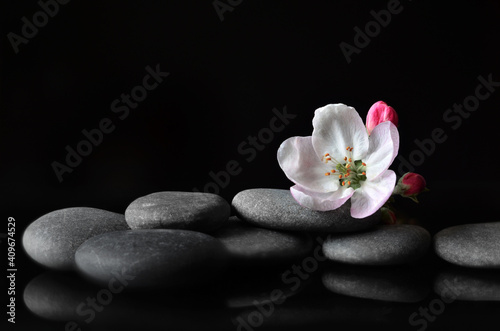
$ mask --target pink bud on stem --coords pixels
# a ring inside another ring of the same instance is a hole
[[[404,197],[410,198],[416,202],[418,202],[416,196],[422,192],[427,191],[426,184],[424,177],[416,173],[408,172],[401,177],[395,187],[393,194],[398,194]]]
[[[371,134],[372,130],[379,124],[386,121],[390,121],[396,126],[398,126],[398,116],[395,110],[382,101],[378,101],[371,106],[368,112],[366,120],[366,125],[368,134]]]

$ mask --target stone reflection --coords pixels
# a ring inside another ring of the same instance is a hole
[[[30,311],[38,316],[49,320],[58,321],[70,321],[78,318],[75,308],[89,296],[96,292],[93,286],[82,279],[78,275],[71,273],[65,273],[50,271],[37,276],[30,281],[25,288],[23,296],[25,304]]]
[[[322,272],[314,273],[295,290],[281,280],[282,271],[242,270],[230,273],[209,286],[201,288],[181,289],[175,292],[163,290],[144,292],[124,290],[115,294],[107,288],[93,285],[74,273],[47,272],[36,277],[25,287],[24,301],[31,312],[44,319],[60,321],[61,329],[72,330],[131,329],[166,330],[238,330],[243,331],[275,329],[286,330],[300,330],[304,328],[321,328],[332,325],[337,327],[360,326],[389,326],[407,321],[398,320],[396,316],[408,316],[416,307],[400,302],[415,302],[426,296],[428,289],[413,271],[407,268],[379,268],[340,266],[329,266],[322,276]],[[324,286],[337,293],[350,295],[332,295]],[[369,298],[377,300],[359,299]]]
[[[430,291],[430,286],[428,286],[426,279],[414,269],[408,266],[382,267],[372,267],[354,266],[335,264],[326,269],[323,274],[322,279],[324,286],[332,292],[353,297],[393,302],[410,303],[418,302],[426,298]]]
[[[382,326],[387,326],[393,323],[393,315],[401,310],[397,307],[393,307],[391,303],[386,303],[343,296],[333,296],[323,288],[323,292],[311,293],[305,291],[279,304],[273,304],[267,303],[260,306],[244,309],[232,320],[236,330],[250,331],[259,330],[311,330],[322,329],[326,330],[337,329],[352,329],[362,325],[367,327]]]
[[[434,281],[434,289],[435,293],[443,297],[455,300],[472,301],[500,301],[500,270],[491,270],[471,269],[455,266],[450,266],[440,271]]]
[[[290,283],[287,278],[283,276],[283,272],[282,268],[276,268],[268,270],[263,270],[260,268],[255,270],[245,269],[234,270],[219,281],[220,286],[218,290],[225,299],[224,299],[228,308],[236,308],[253,307],[270,303],[279,304],[307,288],[310,278],[297,283]]]
[[[114,293],[106,288],[96,286],[73,273],[46,272],[32,279],[24,290],[24,301],[29,311],[42,318],[66,323],[62,329],[73,330],[85,330],[104,327],[118,327],[122,329],[164,329],[211,330],[233,330],[230,312],[215,292],[211,288],[183,289],[176,292],[160,291],[141,291]]]

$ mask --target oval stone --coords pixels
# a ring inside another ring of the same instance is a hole
[[[228,251],[230,255],[232,264],[242,266],[269,265],[289,263],[304,257],[311,252],[313,244],[311,239],[308,235],[295,233],[288,233],[256,227],[250,224],[240,220],[236,217],[231,217],[226,225],[215,232],[213,236],[221,241]]]
[[[194,192],[157,192],[139,198],[132,202],[127,208],[125,212],[125,217],[127,222],[132,229],[181,229],[206,232],[219,228],[230,217],[230,207],[227,201],[215,194]]]
[[[23,246],[28,255],[34,260],[44,266],[49,268],[61,270],[70,270],[74,268],[74,255],[77,249],[83,242],[92,237],[106,232],[124,230],[131,230],[125,221],[124,215],[99,209],[86,207],[76,207],[57,210],[49,213],[42,216],[29,225],[24,232],[22,240]]]
[[[500,268],[500,222],[493,222],[491,223],[483,223],[459,225],[447,228],[437,233],[434,238],[434,248],[437,255],[450,263],[466,267],[481,268]]]
[[[186,285],[196,285],[207,281],[218,275],[225,267],[227,260],[227,253],[223,245],[217,239],[202,233],[185,230],[172,230],[164,229],[152,230],[142,229],[144,230],[122,231],[112,232],[91,238],[79,247],[75,255],[76,264],[79,271],[93,281],[105,285],[114,281],[120,281],[124,286],[132,288],[149,288],[153,287],[170,288]]]
[[[357,219],[350,216],[350,201],[348,201],[336,210],[328,211],[316,211],[300,206],[294,199],[289,190],[277,189],[249,189],[239,193],[233,198],[232,205],[238,217],[248,222],[258,226],[273,229],[291,231],[323,232],[324,233],[358,231],[372,227],[380,222],[380,213],[378,212],[364,219]]]
[[[431,243],[431,237],[428,231],[419,226],[403,224],[398,225],[381,225],[372,230],[364,232],[352,234],[348,234],[330,235],[323,245],[323,252],[328,259],[339,262],[361,265],[394,265],[408,263],[416,260],[426,253]]]

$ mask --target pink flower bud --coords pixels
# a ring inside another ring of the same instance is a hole
[[[398,116],[395,110],[382,101],[378,101],[371,106],[368,112],[366,121],[366,125],[368,134],[371,134],[372,130],[379,124],[386,121],[391,121],[394,125],[398,126]]]
[[[423,176],[420,175],[415,173],[406,173],[401,179],[401,183],[408,188],[404,191],[404,195],[410,196],[412,195],[416,195],[420,193],[425,190],[426,186],[426,182]]]
[[[418,174],[409,172],[404,175],[399,180],[395,188],[394,193],[399,194],[404,197],[408,197],[417,202],[418,202],[416,196],[423,191],[427,191],[426,184],[424,177]]]

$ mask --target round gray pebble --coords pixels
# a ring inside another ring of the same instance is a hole
[[[379,223],[380,219],[380,213],[378,212],[364,219],[358,219],[350,217],[350,200],[336,210],[328,211],[316,211],[300,206],[294,199],[289,190],[277,189],[249,189],[239,193],[233,198],[232,205],[238,217],[248,222],[261,227],[272,229],[292,231],[323,232],[323,233],[359,231],[365,229],[370,228]]]
[[[132,202],[127,208],[125,212],[125,217],[127,222],[132,229],[183,229],[204,232],[208,232],[218,228],[230,217],[230,207],[227,201],[217,195],[208,193],[188,192],[157,192],[139,198]]]
[[[421,227],[413,225],[381,225],[369,231],[354,234],[330,235],[323,245],[323,252],[328,259],[339,262],[361,265],[394,265],[408,263],[416,260],[426,253],[431,243],[431,237],[427,230]]]
[[[500,222],[494,222],[492,223],[483,223],[460,225],[447,228],[437,233],[434,238],[434,249],[438,256],[450,263],[466,267],[483,268],[500,268]]]
[[[75,259],[78,270],[91,280],[105,285],[114,280],[120,282],[123,286],[133,288],[174,288],[178,286],[201,284],[212,279],[224,270],[227,260],[227,253],[223,245],[217,239],[202,233],[185,230],[169,230],[165,229],[151,230],[119,231],[105,234],[91,238],[79,247],[75,255]]]
[[[22,240],[23,246],[28,255],[37,262],[46,267],[61,270],[69,270],[74,268],[74,255],[76,250],[83,242],[92,237],[100,234],[112,231],[126,230],[130,229],[125,220],[124,215],[98,209],[86,207],[76,207],[57,210],[49,213],[42,216],[29,225],[24,232]]]

